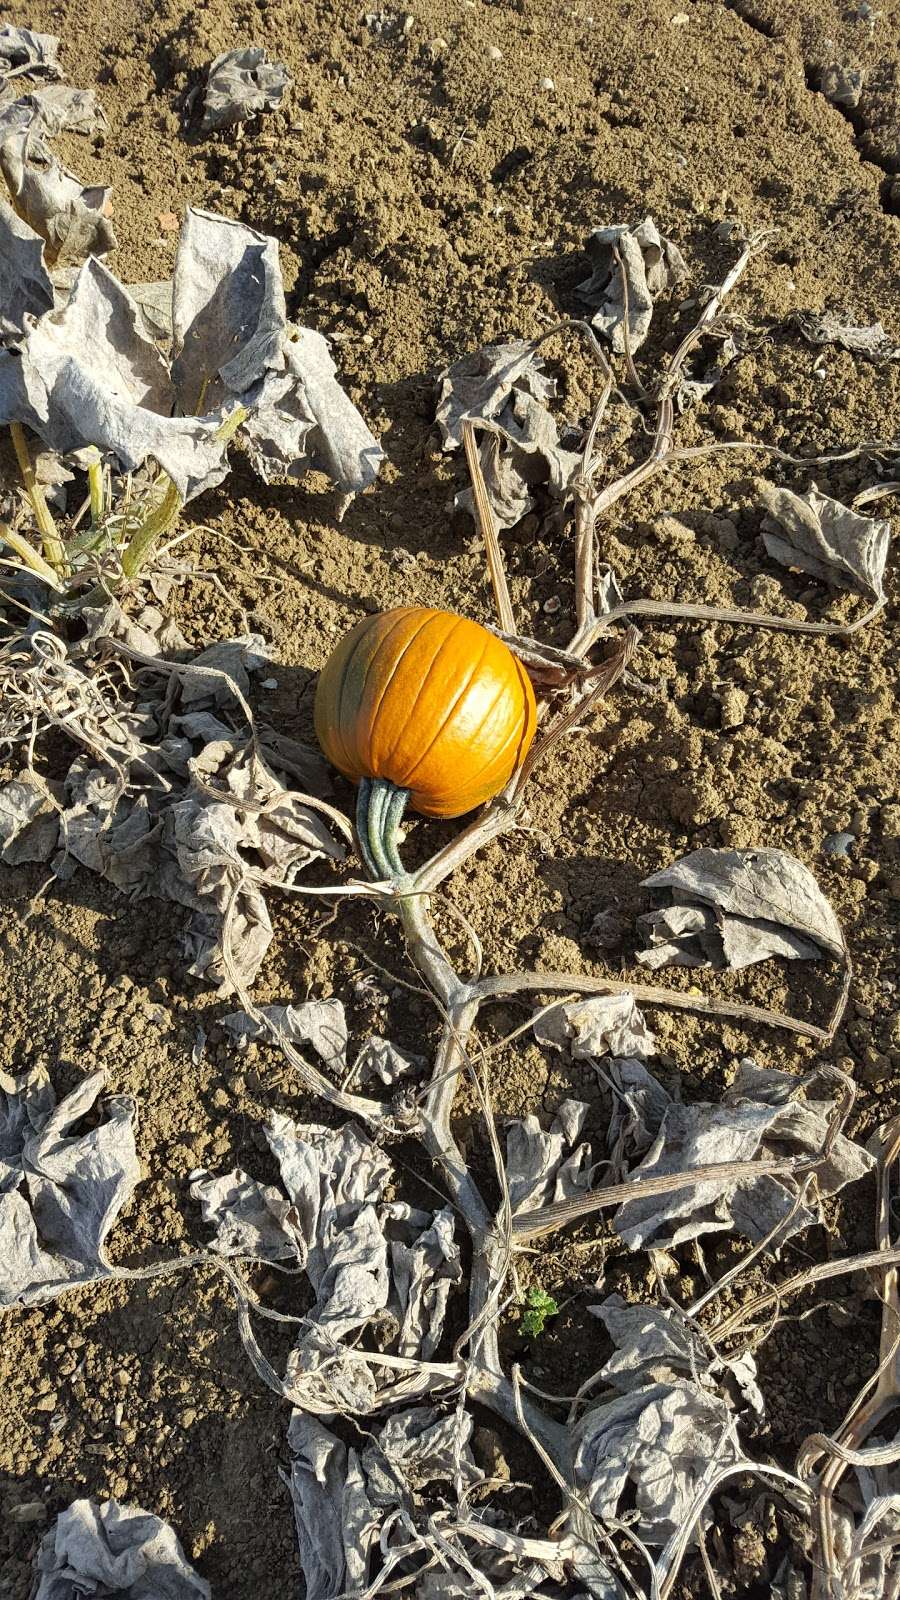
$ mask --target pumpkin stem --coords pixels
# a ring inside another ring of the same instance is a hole
[[[397,833],[409,796],[408,790],[398,788],[386,779],[362,779],[359,785],[356,824],[360,850],[367,870],[373,879],[395,878],[404,874],[404,868],[397,849]]]

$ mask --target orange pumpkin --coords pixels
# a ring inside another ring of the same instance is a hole
[[[535,695],[524,667],[502,641],[475,622],[442,610],[411,606],[364,618],[338,645],[320,674],[315,703],[315,729],[322,748],[335,767],[351,780],[380,779],[408,794],[411,808],[429,817],[458,817],[497,794],[523,762],[536,728]]]

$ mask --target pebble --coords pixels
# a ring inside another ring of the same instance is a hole
[[[11,1522],[22,1525],[45,1521],[48,1515],[46,1506],[41,1501],[27,1501],[8,1509],[7,1516]]]
[[[498,62],[503,59],[503,52],[497,47],[493,45],[489,45],[486,49],[486,55],[489,60],[494,62]]]
[[[179,1421],[181,1427],[186,1429],[191,1427],[197,1421],[197,1411],[192,1408],[188,1408],[180,1414]]]
[[[55,1391],[51,1391],[38,1397],[33,1404],[33,1409],[40,1412],[51,1413],[56,1410],[57,1404],[57,1395]]]
[[[277,678],[271,677],[262,680],[260,687],[265,690],[274,690],[278,688],[278,682]]]
[[[545,77],[540,80],[539,87],[543,92],[555,92],[555,81],[550,77]]]
[[[824,840],[822,846],[822,853],[831,857],[848,857],[850,847],[856,842],[854,834],[847,832],[839,832],[828,835]]]
[[[732,687],[725,690],[721,695],[719,701],[721,726],[723,730],[738,728],[744,724],[749,702],[749,698],[746,692],[736,687]]]

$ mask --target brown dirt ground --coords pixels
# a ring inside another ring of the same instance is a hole
[[[762,331],[708,406],[682,423],[682,440],[759,438],[801,452],[900,434],[900,365],[873,366],[831,349],[822,362],[783,325],[792,309],[831,306],[899,333],[900,129],[896,56],[900,4],[882,0],[873,23],[828,0],[609,0],[603,5],[420,0],[372,25],[348,2],[86,0],[83,5],[12,6],[5,18],[62,34],[68,81],[99,86],[112,130],[92,146],[73,140],[61,150],[85,179],[113,182],[120,247],[113,265],[127,281],[168,275],[176,238],[158,220],[191,200],[278,235],[292,315],[334,337],[344,379],[389,452],[383,479],[337,524],[335,495],[318,483],[266,489],[238,465],[225,487],[191,506],[196,567],[218,572],[229,598],[198,577],[179,596],[179,623],[199,645],[253,621],[283,666],[263,709],[289,731],[311,735],[310,687],[328,649],[361,611],[415,600],[489,615],[484,569],[471,524],[451,511],[464,466],[440,454],[432,425],[434,372],[490,337],[535,335],[570,307],[589,228],[650,213],[676,238],[701,283],[720,279],[734,252],[714,231],[724,216],[780,230],[735,302]],[[531,797],[531,833],[497,843],[453,881],[452,896],[480,931],[488,962],[629,972],[628,949],[607,958],[584,943],[594,913],[613,905],[630,921],[643,904],[639,879],[674,855],[703,844],[782,845],[812,865],[846,925],[858,976],[832,1056],[857,1078],[862,1133],[900,1107],[900,1016],[891,944],[900,891],[892,629],[886,616],[850,643],[681,624],[645,629],[636,671],[660,693],[622,689],[546,768]],[[276,1470],[284,1455],[285,1411],[257,1382],[239,1348],[228,1290],[205,1274],[83,1293],[4,1319],[0,1371],[0,1596],[24,1600],[39,1526],[9,1521],[14,1505],[42,1497],[49,1517],[79,1493],[128,1499],[170,1518],[217,1595],[285,1600],[298,1591],[289,1502]],[[113,1239],[122,1260],[148,1262],[202,1239],[184,1176],[195,1164],[265,1170],[258,1125],[270,1107],[312,1115],[279,1059],[255,1046],[236,1060],[213,1027],[224,1006],[184,977],[172,907],[132,906],[83,873],[29,910],[39,878],[1,868],[3,1067],[45,1061],[62,1089],[95,1065],[140,1102],[140,1147],[147,1176]],[[604,549],[630,593],[818,613],[819,596],[763,561],[750,458],[717,458],[659,479],[603,527]],[[808,1430],[833,1426],[876,1359],[875,1311],[842,1279],[829,1310],[779,1329],[760,1357],[773,1422],[758,1446],[787,1462]],[[395,929],[344,914],[323,933],[315,913],[296,900],[276,908],[276,939],[256,992],[262,1000],[341,994],[355,1024],[411,1040],[429,1023],[425,1004],[389,994],[381,1010],[353,997],[352,982],[377,962],[403,970]],[[585,1312],[594,1287],[641,1289],[640,1273],[593,1227],[558,1239],[529,1269],[566,1307],[525,1364],[541,1385],[568,1388],[575,1355],[586,1376],[604,1356],[599,1327]],[[177,100],[215,53],[240,43],[264,43],[296,80],[283,111],[244,131],[198,143],[183,135]],[[656,1012],[665,1077],[687,1097],[716,1095],[742,1055],[801,1071],[817,1058],[803,1041]],[[573,628],[568,536],[533,518],[507,544],[513,597],[530,630],[562,643]],[[566,1092],[600,1102],[593,1079],[523,1044],[493,1058],[493,1090],[500,1113],[551,1109]],[[821,1016],[832,975],[772,968],[720,988]],[[869,1192],[836,1210],[832,1234],[792,1246],[786,1265],[871,1241]],[[736,1545],[735,1592],[766,1594],[777,1527],[765,1518]],[[832,60],[866,68],[864,95],[851,117],[827,103],[815,86]],[[596,378],[579,351],[559,347],[563,415],[584,419]],[[818,475],[820,486],[846,497],[868,480],[857,462]],[[678,312],[659,310],[645,362],[670,349]],[[847,827],[858,839],[849,859],[822,856],[823,836]],[[736,687],[748,696],[743,724],[722,728],[722,696]],[[429,853],[450,828],[417,823],[407,849]],[[688,1296],[701,1266],[686,1254],[675,1292]],[[198,1021],[212,1034],[205,1057],[191,1064]],[[498,1036],[522,1018],[510,1008],[491,1019]],[[628,440],[612,441],[610,471],[628,459]],[[731,1259],[727,1244],[707,1252],[711,1271]]]

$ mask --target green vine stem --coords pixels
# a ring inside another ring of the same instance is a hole
[[[364,778],[359,785],[357,802],[356,827],[360,851],[368,873],[375,880],[402,878],[406,876],[398,850],[398,832],[409,797],[409,791],[398,787],[388,780]]]

